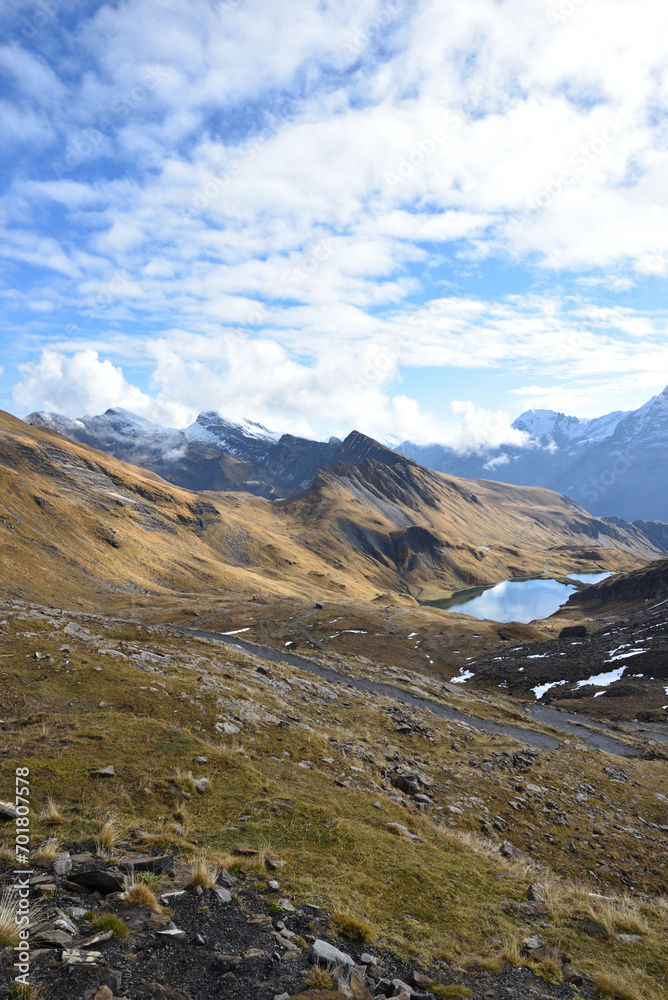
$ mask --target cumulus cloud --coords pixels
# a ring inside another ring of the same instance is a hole
[[[528,405],[605,408],[615,390],[647,383],[668,366],[664,315],[601,305],[601,296],[631,294],[636,283],[668,274],[668,164],[662,120],[668,101],[664,70],[668,12],[651,0],[629,4],[587,0],[566,17],[549,20],[535,0],[469,0],[449,5],[445,26],[442,0],[349,0],[316,6],[288,0],[273,12],[263,1],[127,0],[77,13],[77,48],[74,54],[57,10],[45,31],[22,41],[24,4],[0,12],[15,41],[0,48],[0,69],[10,101],[0,105],[0,117],[28,160],[17,159],[0,210],[1,251],[23,272],[5,303],[18,314],[7,340],[14,355],[18,328],[46,351],[24,362],[13,395],[17,407],[50,406],[71,413],[119,404],[170,423],[182,423],[202,405],[305,433],[324,426],[359,427],[375,435],[478,444],[512,442],[507,416],[473,402],[432,415],[407,395],[392,395],[386,387],[407,367],[435,366],[526,371]],[[501,281],[508,264],[525,268],[525,293],[493,299],[479,294],[482,262]],[[142,392],[123,373],[139,356],[153,371],[150,393]],[[554,271],[581,279],[574,297],[532,290],[554,282]],[[90,330],[63,343],[57,325],[61,309],[74,329]],[[546,391],[539,386],[593,374],[583,400],[580,383]]]
[[[108,360],[100,360],[97,352],[89,349],[80,351],[69,357],[57,351],[45,349],[38,360],[20,365],[21,380],[13,387],[12,396],[15,405],[25,412],[39,408],[75,417],[92,413],[100,413],[111,406],[122,406],[140,415],[164,421],[182,418],[185,409],[176,405],[171,408],[147,395],[126,381],[120,367],[115,366]]]

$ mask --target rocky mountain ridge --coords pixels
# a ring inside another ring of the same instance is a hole
[[[73,440],[100,449],[121,460],[152,471],[174,484],[190,490],[242,491],[272,499],[290,496],[311,483],[320,469],[337,461],[353,464],[368,456],[385,457],[391,455],[390,449],[354,430],[344,440],[316,441],[287,434],[278,435],[251,421],[231,422],[215,411],[201,412],[193,424],[182,430],[165,428],[122,408],[110,408],[103,414],[73,419],[56,413],[34,412],[25,419],[29,424],[54,430]]]
[[[512,427],[527,434],[525,446],[506,446],[462,454],[442,445],[417,445],[407,441],[397,447],[398,451],[433,469],[469,478],[488,478],[516,484],[544,486],[569,495],[593,514],[618,516],[630,520],[668,521],[668,388],[634,411],[617,411],[592,420],[584,420],[549,410],[529,410],[516,419]]]

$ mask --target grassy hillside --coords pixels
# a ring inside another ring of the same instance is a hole
[[[520,956],[520,944],[536,927],[511,907],[526,900],[529,883],[545,885],[550,913],[540,931],[549,945],[568,951],[575,965],[592,976],[600,995],[626,1000],[659,1000],[668,996],[666,833],[666,763],[660,754],[621,760],[573,742],[527,756],[525,745],[505,736],[496,737],[375,696],[324,683],[289,666],[269,664],[217,644],[192,640],[163,627],[13,603],[1,608],[4,797],[12,796],[9,779],[17,765],[31,768],[36,845],[50,835],[67,844],[86,842],[103,857],[120,857],[128,850],[176,850],[181,857],[228,865],[262,892],[268,885],[264,857],[270,854],[288,863],[280,872],[281,892],[297,903],[313,902],[368,924],[375,949],[392,951],[415,965],[433,970],[482,969],[526,962],[549,981],[556,972]],[[421,804],[400,786],[404,775],[413,775],[430,804]],[[523,860],[506,859],[499,852],[504,839],[528,854]],[[511,702],[490,696],[486,709],[500,715],[513,712]],[[93,772],[113,764],[115,778],[97,778]],[[202,795],[194,790],[193,777],[210,779]],[[602,934],[589,937],[586,921],[595,921]],[[261,851],[251,858],[236,851]]]
[[[0,415],[0,584],[7,592],[49,599],[57,593],[62,603],[121,592],[154,595],[221,590],[252,595],[259,590],[308,598],[314,593],[368,600],[387,593],[401,599],[441,595],[471,584],[492,583],[510,576],[565,573],[585,569],[635,569],[662,553],[636,528],[593,519],[568,499],[548,491],[469,482],[438,475],[398,456],[392,467],[368,459],[358,466],[337,465],[321,472],[310,489],[296,498],[275,503],[245,494],[196,494],[171,486],[154,475],[7,415]]]

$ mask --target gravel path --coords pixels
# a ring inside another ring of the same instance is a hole
[[[542,749],[556,749],[560,744],[557,739],[536,730],[503,725],[471,715],[446,705],[416,695],[392,685],[366,679],[354,678],[300,656],[215,632],[172,626],[179,632],[202,638],[212,639],[241,649],[272,662],[281,662],[317,675],[324,679],[356,689],[383,695],[401,703],[428,710],[446,719],[463,722],[477,729],[492,733],[502,733],[527,744]],[[580,717],[572,717],[558,711],[540,706],[527,710],[527,726],[534,719],[561,731],[597,749],[614,755],[626,757],[640,756],[640,750],[628,745],[610,735],[602,724]]]

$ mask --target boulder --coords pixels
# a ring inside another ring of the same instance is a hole
[[[66,851],[59,854],[53,864],[53,872],[60,877],[67,875],[72,870],[72,860],[69,852]]]
[[[539,883],[534,883],[529,886],[527,892],[527,900],[545,904],[546,902],[546,898],[545,889],[543,885]]]
[[[67,882],[82,887],[90,892],[98,892],[102,895],[107,895],[116,892],[123,892],[125,888],[125,879],[123,873],[117,869],[105,869],[97,868],[86,872],[71,874]]]
[[[582,625],[564,627],[559,634],[559,638],[583,638],[587,637],[588,633],[586,626]]]
[[[313,943],[309,953],[309,961],[315,965],[329,965],[330,963],[336,966],[345,965],[355,966],[355,962],[353,958],[347,954],[341,951],[331,944],[321,939],[317,939]]]
[[[169,875],[173,875],[175,868],[174,856],[168,855],[161,855],[152,857],[143,857],[124,861],[120,863],[120,867],[123,871],[130,872],[147,872],[158,875],[162,874]]]

